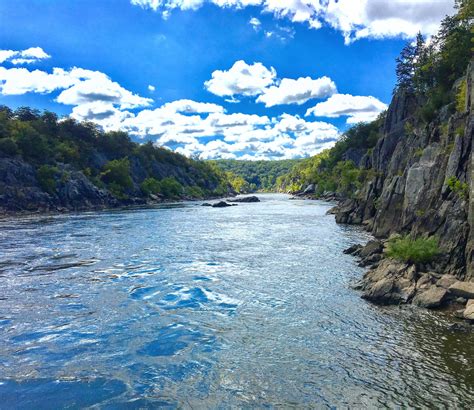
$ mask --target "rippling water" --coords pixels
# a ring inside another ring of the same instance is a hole
[[[222,209],[206,208],[193,203],[142,210],[114,211],[0,220],[0,408],[49,408],[76,407],[113,408],[346,407],[387,406],[468,407],[474,405],[474,334],[450,329],[448,320],[440,314],[408,308],[379,308],[364,301],[348,286],[363,273],[352,257],[342,254],[343,248],[369,239],[359,228],[336,225],[333,217],[324,215],[331,205],[315,201],[290,201],[284,195],[262,195],[263,202]]]

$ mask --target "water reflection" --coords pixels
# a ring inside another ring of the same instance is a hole
[[[474,342],[473,333],[452,330],[444,315],[407,308],[381,308],[365,303],[348,285],[363,273],[342,250],[354,243],[366,241],[368,235],[355,227],[335,225],[333,217],[324,215],[331,205],[312,201],[288,201],[286,196],[263,195],[264,202],[223,209],[202,207],[197,203],[169,205],[157,208],[0,220],[0,275],[3,281],[0,296],[0,394],[2,406],[30,408],[98,405],[102,408],[193,407],[381,407],[385,406],[468,407],[472,404]]]

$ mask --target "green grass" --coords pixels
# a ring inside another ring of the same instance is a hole
[[[437,238],[432,237],[430,238],[425,238],[421,237],[413,239],[408,236],[396,238],[389,241],[386,253],[388,257],[404,262],[411,263],[427,263],[433,260],[440,252]]]

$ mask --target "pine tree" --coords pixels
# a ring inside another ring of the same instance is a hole
[[[416,47],[409,42],[405,46],[402,50],[399,57],[396,60],[397,65],[396,66],[397,86],[396,84],[397,89],[403,89],[409,91],[413,91],[414,87],[413,79],[414,75],[415,67]]]

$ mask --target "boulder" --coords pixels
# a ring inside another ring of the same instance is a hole
[[[363,247],[362,246],[361,244],[355,244],[351,246],[343,251],[344,254],[355,255],[357,255],[359,250]]]
[[[207,203],[204,203],[200,206],[212,207],[212,204],[205,202]]]
[[[465,310],[463,312],[463,318],[469,320],[474,320],[474,304],[470,304],[472,305],[467,306]]]
[[[436,282],[437,286],[439,286],[445,289],[447,289],[453,284],[458,281],[457,280],[456,277],[452,275],[444,275]]]
[[[463,297],[469,299],[474,299],[474,282],[467,282],[457,281],[449,287],[449,292],[455,296],[458,296]]]
[[[307,186],[303,192],[303,194],[311,194],[315,192],[315,185],[313,184],[311,184]]]
[[[222,208],[226,207],[237,206],[228,203],[224,201],[220,201],[211,205],[213,206],[211,207],[216,208]]]
[[[383,246],[382,242],[375,240],[371,241],[370,241],[364,246],[360,249],[359,256],[362,258],[366,258],[375,254],[381,254],[383,251]]]
[[[418,280],[416,284],[416,288],[419,289],[423,289],[430,288],[434,281],[433,276],[429,273],[424,273]]]
[[[259,198],[255,196],[246,196],[248,197],[243,197],[239,198],[229,199],[228,202],[237,203],[253,203],[260,202]]]
[[[421,307],[428,308],[436,308],[442,306],[446,298],[447,294],[447,290],[443,288],[435,286],[433,286],[425,290],[417,293],[412,302],[414,304]]]

